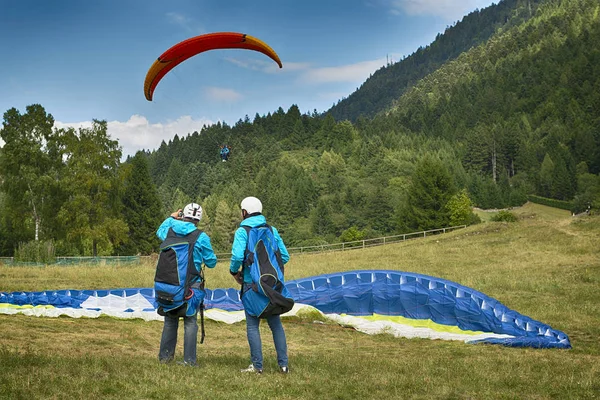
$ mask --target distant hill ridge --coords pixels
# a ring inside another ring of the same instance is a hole
[[[327,113],[332,115],[337,121],[346,120],[355,121],[360,117],[370,117],[392,106],[394,100],[398,98],[409,88],[424,77],[471,48],[485,42],[499,30],[506,29],[518,25],[533,16],[538,6],[544,0],[502,0],[498,4],[494,4],[484,9],[474,11],[464,17],[461,21],[450,27],[442,34],[438,34],[434,42],[427,46],[419,48],[416,52],[398,62],[381,68],[370,77],[354,92],[334,105]]]

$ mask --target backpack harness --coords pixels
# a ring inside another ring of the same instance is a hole
[[[244,291],[243,286],[240,295],[245,309],[250,315],[265,318],[272,315],[279,315],[290,311],[294,305],[294,301],[284,284],[284,264],[281,257],[281,253],[273,232],[273,228],[266,224],[255,227],[242,226],[246,231],[248,239],[242,269],[249,268],[252,280],[251,288]]]
[[[154,280],[155,298],[158,306],[157,313],[163,316],[180,317],[193,316],[199,309],[201,320],[201,343],[203,343],[205,334],[204,329],[204,288],[205,284],[203,267],[199,270],[195,267],[193,257],[193,249],[202,231],[197,229],[185,236],[177,236],[171,227],[165,239],[161,244],[159,257]]]

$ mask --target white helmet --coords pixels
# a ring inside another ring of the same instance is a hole
[[[186,205],[183,211],[183,217],[185,218],[192,219],[198,221],[200,221],[202,217],[203,213],[202,207],[199,204],[195,203],[191,203],[187,205]]]
[[[262,204],[261,202],[258,198],[254,197],[247,197],[241,201],[241,209],[246,211],[249,214],[258,213],[262,213]]]

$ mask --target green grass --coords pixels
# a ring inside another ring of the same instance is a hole
[[[507,210],[510,212],[525,217],[535,217],[546,220],[553,220],[566,219],[570,217],[571,213],[568,211],[529,202],[523,206]],[[483,223],[490,222],[494,216],[498,214],[498,210],[484,210],[476,208],[474,209],[474,213],[479,216]]]
[[[268,328],[262,330],[266,372],[261,376],[244,376],[237,371],[250,363],[244,323],[229,325],[208,320],[206,343],[198,346],[199,369],[188,369],[175,365],[158,365],[157,355],[162,323],[137,320],[50,318],[0,315],[0,398],[95,398],[170,399],[189,398],[226,399],[249,398],[310,399],[451,398],[496,399],[597,398],[600,392],[600,217],[574,218],[544,206],[529,204],[511,211],[521,219],[515,223],[488,222],[446,234],[375,248],[309,255],[294,255],[286,269],[287,279],[355,269],[391,269],[416,272],[449,279],[478,290],[497,299],[509,307],[567,333],[574,348],[570,350],[536,350],[435,340],[395,338],[389,335],[370,336],[330,323],[314,323],[312,316],[284,319],[292,373],[286,377],[277,373],[273,346]],[[115,267],[0,267],[0,291],[151,287],[155,268],[150,262],[146,265]],[[234,286],[225,260],[206,273],[209,288]],[[177,353],[181,359],[183,330],[181,326]]]
[[[488,222],[490,222],[493,217],[494,217],[498,212],[499,211],[491,210],[474,209],[473,212],[480,218],[483,223]]]

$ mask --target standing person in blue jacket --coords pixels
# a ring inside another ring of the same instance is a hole
[[[241,268],[243,264],[249,236],[243,226],[252,228],[266,224],[266,219],[262,214],[262,202],[255,197],[247,197],[241,203],[242,214],[243,220],[235,233],[232,249],[232,254],[230,266],[230,272],[242,287],[242,292],[252,289],[252,281],[249,268]],[[260,318],[251,315],[245,310],[247,334],[252,364],[240,372],[253,372],[261,374],[263,370],[263,363],[262,346],[259,328]],[[273,336],[280,372],[289,373],[288,365],[287,346],[285,333],[279,315],[272,315],[266,318]],[[289,261],[289,254],[276,228],[272,227],[273,233],[281,254],[281,259],[284,264]]]
[[[160,240],[164,241],[170,229],[178,236],[185,237],[197,230],[196,226],[202,217],[202,207],[195,203],[190,203],[182,210],[176,211],[161,224],[156,233]],[[159,362],[166,363],[173,360],[176,346],[179,317],[168,312],[165,315],[159,353]],[[196,366],[197,340],[198,327],[197,322],[197,308],[191,317],[188,312],[184,317],[184,365]],[[217,262],[217,258],[212,248],[209,236],[202,232],[198,237],[193,248],[193,266],[188,266],[196,269],[199,275],[203,263],[210,268],[214,268]],[[194,303],[196,307],[201,303],[204,297],[204,291],[200,285],[203,282],[197,282],[192,287]]]

